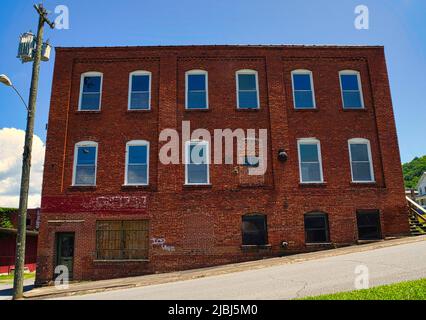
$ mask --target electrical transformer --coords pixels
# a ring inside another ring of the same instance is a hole
[[[18,50],[18,55],[17,57],[24,63],[32,61],[36,43],[34,34],[30,32],[26,32],[20,36],[20,38]]]
[[[34,34],[30,32],[26,32],[20,36],[18,51],[18,58],[24,63],[33,61],[36,50],[36,39]],[[44,42],[42,46],[41,61],[49,61],[52,48],[48,40],[45,44]]]

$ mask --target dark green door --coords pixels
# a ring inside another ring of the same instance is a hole
[[[56,258],[57,256],[56,262],[56,266],[64,266],[68,268],[69,276],[69,280],[72,280],[73,276],[74,254],[74,241],[75,237],[73,233],[57,233]]]

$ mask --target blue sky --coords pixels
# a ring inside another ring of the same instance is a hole
[[[137,0],[105,1],[101,0],[44,1],[45,6],[52,11],[58,5],[68,5],[70,14],[70,30],[46,30],[46,37],[56,46],[166,45],[171,44],[314,44],[385,45],[402,157],[404,162],[426,153],[425,133],[426,105],[422,97],[426,90],[426,20],[424,14],[426,10],[426,0],[330,0],[326,1],[310,0],[289,1],[285,0],[218,0],[214,1],[192,0],[149,1]],[[36,29],[37,17],[32,7],[33,1],[23,0],[2,0],[0,38],[0,73],[8,74],[27,99],[31,72],[31,64],[22,64],[16,57],[18,37],[21,32]],[[25,129],[26,113],[19,100],[9,88],[0,86],[0,127]],[[36,119],[36,134],[45,140],[53,66],[53,61],[42,64]],[[355,7],[361,4],[367,5],[370,11],[370,30],[358,30],[354,28]]]

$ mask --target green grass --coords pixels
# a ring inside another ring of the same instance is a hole
[[[0,275],[0,284],[11,283],[13,282],[13,275]],[[29,274],[25,274],[24,277],[25,280],[30,279],[34,279],[35,277],[35,273],[27,273]]]
[[[362,290],[350,292],[306,298],[305,300],[426,300],[426,279],[422,279],[422,280],[406,282],[390,285],[378,287],[366,290]]]

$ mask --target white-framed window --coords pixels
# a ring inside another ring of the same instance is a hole
[[[307,70],[293,70],[292,73],[292,83],[293,89],[294,109],[315,109],[316,107],[314,87],[313,79],[313,75],[311,71]]]
[[[343,108],[346,109],[364,109],[364,101],[360,73],[357,71],[349,70],[345,70],[339,72],[340,83],[341,89]]]
[[[320,140],[313,138],[304,138],[302,139],[298,139],[299,166],[300,174],[300,179],[301,183],[324,183],[323,173]]]
[[[352,182],[357,183],[370,183],[375,182],[375,179],[373,166],[371,148],[370,141],[366,139],[360,138],[356,138],[348,141],[350,158],[351,169],[352,177]]]
[[[125,185],[136,186],[144,186],[149,185],[149,165],[150,143],[144,140],[134,140],[136,141],[131,141],[126,144],[126,154]]]
[[[151,81],[152,76],[151,72],[147,71],[135,71],[130,73],[129,80],[129,93],[128,110],[151,110]]]
[[[96,142],[87,141],[83,142],[80,142],[75,145],[74,157],[73,176],[73,186],[95,186],[96,184],[97,165],[98,151],[98,145]]]
[[[203,70],[192,70],[187,72],[186,73],[186,84],[185,88],[186,94],[186,101],[185,105],[187,110],[198,109],[209,109],[208,88],[208,72]]]
[[[236,72],[237,99],[237,109],[260,109],[259,89],[258,76],[258,72],[254,70],[240,70]]]
[[[103,74],[99,72],[86,72],[81,75],[80,93],[79,102],[79,111],[98,111],[101,109],[102,93],[103,78]]]
[[[210,171],[209,173],[210,157],[209,142],[201,140],[194,140],[185,142],[185,185],[206,185],[210,184]]]

